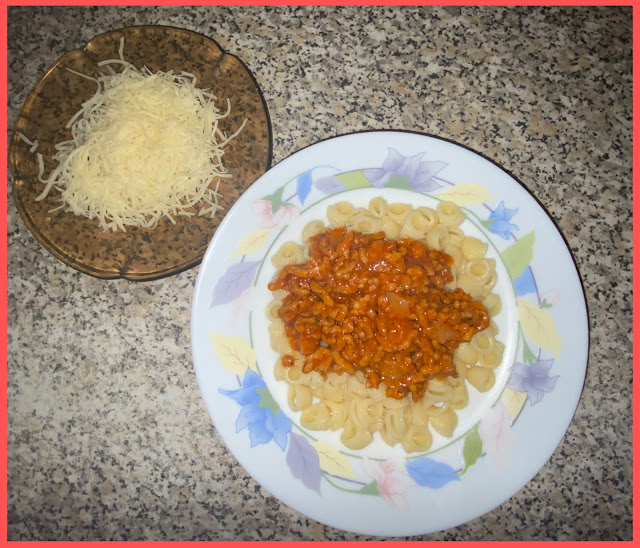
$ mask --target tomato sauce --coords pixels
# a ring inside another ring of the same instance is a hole
[[[285,266],[269,286],[270,291],[282,289],[289,291],[278,311],[291,347],[304,356],[303,372],[319,371],[324,377],[330,372],[353,374],[360,369],[370,385],[376,388],[383,382],[387,388],[386,396],[400,399],[411,393],[415,402],[423,396],[429,380],[434,377],[456,376],[452,353],[458,346],[489,326],[490,319],[486,308],[461,289],[450,291],[442,287],[453,280],[450,267],[454,261],[448,254],[428,248],[423,242],[411,239],[386,240],[384,232],[364,235],[339,226],[310,238],[310,260],[306,264]],[[283,366],[292,366],[293,360],[291,355],[282,356]]]

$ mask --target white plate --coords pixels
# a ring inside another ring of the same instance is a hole
[[[437,138],[402,132],[367,132],[333,138],[303,149],[275,166],[248,189],[227,214],[208,247],[196,285],[192,313],[192,347],[198,383],[214,425],[242,466],[268,491],[299,512],[328,525],[365,535],[404,536],[428,533],[452,527],[482,515],[508,499],[536,474],[559,444],[575,411],[584,381],[588,349],[588,325],[583,290],[571,256],[557,228],[532,196],[505,171],[470,150]],[[268,259],[285,240],[299,240],[302,227],[310,219],[324,219],[327,205],[343,199],[364,206],[375,195],[391,201],[432,206],[442,199],[458,202],[468,216],[462,229],[488,241],[490,255],[496,258],[503,311],[494,319],[501,329],[498,337],[506,346],[505,357],[496,374],[496,386],[485,395],[470,389],[470,405],[462,413],[453,439],[434,437],[434,446],[428,453],[407,455],[399,446],[392,448],[377,440],[362,451],[345,450],[336,433],[307,432],[298,425],[298,415],[287,408],[285,388],[272,377],[276,356],[269,346],[265,308],[271,297],[266,285],[275,271]]]

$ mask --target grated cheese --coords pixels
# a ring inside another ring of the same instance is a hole
[[[141,71],[123,59],[124,43],[121,39],[119,58],[98,63],[110,70],[114,64],[123,66],[122,72],[112,71],[96,79],[71,71],[97,83],[97,91],[67,123],[72,135],[71,140],[58,143],[53,158],[58,163],[47,179],[43,179],[44,165],[42,155],[38,152],[39,180],[46,185],[36,200],[43,200],[54,187],[61,193],[61,208],[66,207],[75,214],[97,219],[103,229],[126,231],[126,225],[154,228],[163,216],[174,222],[176,215],[208,215],[212,218],[221,207],[218,202],[220,180],[230,176],[222,162],[225,146],[243,129],[244,123],[232,136],[227,136],[219,129],[218,122],[230,114],[231,105],[227,99],[227,110],[223,113],[215,106],[216,96],[196,87],[196,77],[191,73],[153,72],[144,67]]]
[[[36,151],[39,145],[38,141],[32,141],[25,136],[22,132],[18,132],[18,138],[19,138],[24,142],[31,147],[30,150],[32,153]]]

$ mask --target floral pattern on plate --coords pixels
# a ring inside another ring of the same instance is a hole
[[[480,184],[452,183],[443,176],[447,166],[443,161],[423,159],[426,154],[406,155],[390,147],[381,167],[344,172],[330,166],[316,166],[299,174],[270,193],[250,203],[259,227],[244,235],[231,258],[235,261],[228,266],[211,291],[210,307],[240,302],[233,312],[239,318],[246,317],[250,304],[249,294],[256,281],[265,253],[275,241],[282,228],[292,221],[307,207],[313,188],[320,192],[316,196],[344,193],[361,188],[393,188],[423,193],[437,199],[455,202],[484,232],[488,240],[499,238],[509,243],[499,252],[511,280],[517,303],[518,329],[518,352],[506,387],[498,400],[473,428],[452,443],[460,444],[461,459],[440,459],[437,450],[399,460],[395,459],[378,460],[355,456],[312,438],[280,409],[260,374],[251,341],[241,337],[230,337],[210,331],[212,349],[222,365],[236,378],[235,387],[230,376],[227,389],[219,388],[220,393],[234,400],[240,406],[235,425],[238,435],[248,430],[248,441],[252,447],[273,442],[281,449],[292,476],[314,492],[322,493],[323,481],[327,487],[362,495],[379,497],[391,506],[405,507],[409,504],[405,495],[408,490],[416,488],[439,489],[451,482],[459,481],[480,459],[488,458],[497,469],[505,466],[515,442],[513,431],[516,421],[526,406],[544,405],[544,398],[556,385],[560,375],[550,375],[555,361],[548,354],[559,355],[563,341],[555,325],[553,309],[559,301],[559,295],[551,288],[541,295],[532,266],[536,230],[521,235],[518,225],[518,204],[495,201],[487,188]]]

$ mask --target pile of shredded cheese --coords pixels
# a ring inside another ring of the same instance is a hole
[[[68,122],[73,139],[57,144],[53,158],[58,164],[47,179],[43,179],[44,169],[43,156],[38,152],[39,180],[47,186],[36,200],[43,200],[54,187],[61,193],[62,208],[66,207],[75,214],[97,219],[103,229],[126,231],[126,225],[154,228],[163,216],[175,223],[175,215],[193,215],[197,205],[199,215],[214,216],[218,208],[220,178],[230,177],[222,163],[225,145],[243,129],[245,123],[229,138],[218,127],[218,121],[229,115],[231,106],[228,100],[226,112],[222,112],[215,106],[216,96],[197,88],[195,75],[183,72],[176,76],[173,71],[153,73],[145,67],[141,71],[123,59],[124,43],[121,39],[119,59],[104,61],[98,65],[107,66],[110,73],[96,79],[77,73],[96,82],[98,90]],[[123,66],[121,73],[112,69],[114,64]]]

